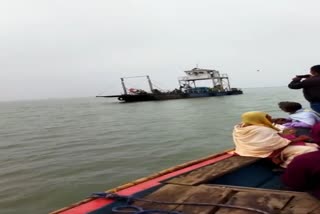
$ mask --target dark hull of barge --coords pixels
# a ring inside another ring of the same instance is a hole
[[[217,92],[203,93],[176,93],[178,94],[167,93],[153,94],[155,93],[137,94],[124,94],[120,95],[104,96],[96,96],[99,97],[110,98],[115,97],[113,98],[118,98],[119,101],[126,102],[133,102],[154,101],[168,100],[177,99],[184,99],[193,98],[208,97],[225,96],[234,95],[238,95],[243,94],[242,90],[236,90],[232,91]]]

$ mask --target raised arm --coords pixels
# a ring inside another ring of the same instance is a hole
[[[289,83],[288,87],[291,89],[299,89],[303,88],[303,81],[301,81],[302,79],[298,77],[294,77],[296,78],[293,78],[291,82]]]

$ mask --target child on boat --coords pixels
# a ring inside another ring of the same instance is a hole
[[[246,156],[266,158],[268,157],[274,160],[281,160],[281,166],[286,167],[291,161],[295,157],[302,154],[319,150],[318,149],[318,145],[311,143],[306,143],[303,141],[309,140],[309,137],[304,135],[297,137],[292,135],[284,136],[279,135],[279,129],[273,126],[271,116],[264,112],[253,111],[242,114],[242,123],[235,126],[233,132],[233,138],[235,145],[235,152],[242,156]]]

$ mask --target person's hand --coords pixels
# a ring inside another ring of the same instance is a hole
[[[283,130],[282,133],[284,135],[294,135],[296,132],[296,130],[292,128],[287,128]]]
[[[281,124],[281,125],[288,122],[288,120],[284,118],[274,118],[273,120],[272,118],[272,122],[277,124]]]
[[[303,78],[297,77],[292,78],[293,81],[299,81]]]
[[[274,164],[279,165],[283,162],[280,155],[277,155],[271,158],[271,159]]]

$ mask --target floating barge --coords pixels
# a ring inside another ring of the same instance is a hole
[[[160,90],[155,89],[149,76],[125,77],[121,78],[121,82],[124,93],[120,95],[100,96],[96,97],[113,98],[118,98],[119,101],[127,102],[150,101],[160,100],[181,99],[202,97],[221,96],[236,95],[243,94],[243,90],[236,88],[231,88],[230,85],[229,79],[227,74],[220,74],[220,71],[205,69],[195,68],[191,70],[185,71],[186,76],[179,78],[179,88],[169,92],[164,92]],[[135,89],[127,89],[125,83],[125,79],[132,78],[137,78],[140,77],[146,77],[150,88],[150,93],[143,90]],[[213,87],[197,87],[196,82],[202,80],[211,80]]]
[[[313,214],[320,213],[320,201],[309,194],[305,192],[288,191],[282,185],[279,178],[281,174],[273,163],[269,159],[246,157],[238,156],[231,150],[217,154],[170,168],[107,191],[93,194],[88,198],[70,206],[51,213],[52,214],[114,214],[118,213],[149,214],[226,214],[230,213],[239,214],[308,214]]]

